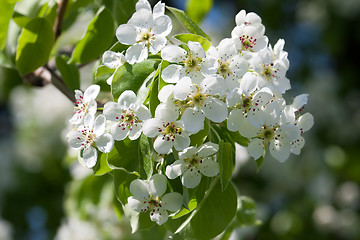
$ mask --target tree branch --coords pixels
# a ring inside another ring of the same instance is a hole
[[[59,36],[60,36],[61,32],[62,21],[66,11],[67,3],[68,5],[68,0],[62,0],[59,4],[57,10],[57,16],[55,20],[54,26],[55,40],[56,41]]]

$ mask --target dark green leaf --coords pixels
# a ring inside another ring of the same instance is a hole
[[[139,140],[136,140],[132,141],[127,138],[121,141],[115,141],[114,147],[110,153],[108,153],[108,163],[111,168],[117,169],[124,168],[128,170],[129,171],[138,171],[139,165]]]
[[[65,55],[60,55],[56,57],[56,66],[60,73],[63,79],[66,86],[73,91],[77,89],[80,89],[80,76],[78,68],[75,64],[71,63],[67,63],[69,59],[69,57]]]
[[[240,225],[257,225],[261,222],[257,220],[256,219],[256,205],[254,200],[249,197],[245,196],[241,196],[240,199],[240,203],[239,208],[236,214],[237,218],[238,221]]]
[[[16,65],[18,69],[21,74],[25,74],[33,71],[47,62],[50,52],[54,42],[54,34],[52,28],[50,24],[46,19],[37,17],[28,22],[24,28],[18,40],[18,44],[16,56]]]
[[[14,11],[13,15],[12,17],[15,22],[18,26],[22,28],[26,26],[25,25],[31,20],[31,18],[22,14],[18,12]]]
[[[1,12],[0,19],[0,50],[3,50],[6,44],[8,28],[10,20],[13,14],[13,11],[15,4],[16,1],[12,0],[2,0],[0,3]]]
[[[148,138],[144,135],[142,134],[139,141],[140,161],[140,166],[144,171],[146,175],[147,180],[148,179],[152,176],[153,172],[153,165],[152,156],[153,158],[152,140]]]
[[[48,3],[43,4],[39,10],[38,14],[36,15],[39,17],[47,19],[51,25],[55,25],[54,24],[57,14],[57,6],[58,6],[56,2],[51,1]]]
[[[203,144],[203,143],[207,137],[209,133],[209,123],[210,122],[206,121],[204,123],[204,128],[195,134],[191,135],[190,138],[191,142],[191,146],[199,147],[199,146]]]
[[[103,0],[103,4],[110,10],[113,16],[115,16],[115,19],[117,26],[119,25],[127,22],[135,11],[135,5],[137,1],[138,0]]]
[[[106,8],[101,8],[98,12],[94,19],[89,23],[87,30],[84,36],[76,46],[72,54],[70,61],[72,63],[86,63],[100,56],[103,52],[109,48],[112,42],[113,37],[114,33],[114,24],[112,16],[110,12]]]
[[[219,149],[217,153],[217,159],[219,164],[220,170],[220,178],[222,189],[224,190],[227,186],[230,180],[231,179],[235,164],[235,153],[234,148],[232,144],[228,142],[220,141],[219,144]]]
[[[123,205],[127,204],[127,201],[128,197],[132,196],[129,189],[130,185],[130,183],[134,180],[138,178],[138,176],[123,169],[115,169],[112,173],[112,174],[114,178],[115,192],[118,199]]]
[[[260,157],[261,158],[256,159],[257,170],[258,172],[264,160],[264,155]]]
[[[186,8],[186,12],[191,19],[198,24],[201,22],[201,21],[207,14],[211,9],[213,4],[213,0],[200,0],[202,1],[196,0],[187,0]]]
[[[181,10],[167,6],[166,8],[171,11],[181,24],[185,27],[187,31],[194,34],[199,35],[211,41],[210,37],[205,33],[204,33],[198,25],[192,21],[190,17]]]
[[[112,92],[115,102],[118,98],[124,90],[131,90],[137,93],[140,88],[149,75],[155,71],[156,71],[159,61],[148,59],[136,64],[131,65],[126,63],[117,69],[113,78],[112,85]]]
[[[108,154],[99,152],[98,159],[97,163],[93,169],[95,175],[98,176],[103,175],[113,170],[109,165],[108,162]]]
[[[100,86],[102,92],[110,92],[111,90],[109,83],[108,85],[107,82],[108,78],[114,73],[116,69],[111,69],[103,65],[100,65],[96,67],[96,68],[94,76],[93,84],[96,84]]]
[[[207,51],[212,45],[212,44],[208,39],[198,35],[192,34],[179,34],[174,36],[172,36],[182,42],[187,44],[189,42],[187,41],[199,42],[201,44],[205,51]]]

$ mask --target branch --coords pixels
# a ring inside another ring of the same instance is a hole
[[[55,42],[59,36],[60,36],[61,32],[62,21],[64,17],[66,11],[67,3],[68,5],[68,0],[62,0],[59,4],[57,10],[57,16],[55,20],[54,26],[55,38]]]

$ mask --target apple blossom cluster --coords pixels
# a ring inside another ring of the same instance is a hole
[[[167,179],[179,179],[185,188],[194,188],[199,185],[202,176],[213,177],[219,175],[219,163],[216,156],[219,149],[218,141],[222,140],[205,137],[201,145],[192,145],[191,137],[197,134],[209,124],[211,133],[213,125],[221,126],[248,139],[247,151],[256,160],[264,156],[268,148],[273,157],[283,163],[291,153],[298,155],[306,142],[302,135],[312,127],[314,119],[310,113],[300,114],[308,100],[308,94],[298,95],[290,105],[283,99],[283,94],[292,87],[286,75],[289,65],[288,55],[284,48],[285,41],[280,39],[272,47],[265,34],[265,28],[257,14],[243,10],[235,16],[236,27],[231,31],[231,38],[225,38],[216,46],[207,47],[196,41],[190,40],[176,45],[168,41],[172,26],[171,20],[165,13],[165,3],[158,2],[152,10],[148,0],[139,0],[136,5],[136,11],[127,23],[119,26],[116,31],[116,37],[121,44],[128,45],[126,52],[105,51],[101,62],[108,68],[117,69],[125,65],[135,65],[153,56],[157,56],[165,67],[159,70],[159,79],[163,84],[158,93],[158,103],[153,116],[149,109],[149,102],[144,101],[131,90],[123,91],[116,102],[112,101],[105,103],[102,113],[97,115],[97,104],[96,99],[100,90],[100,86],[92,85],[83,92],[75,91],[76,100],[74,114],[70,121],[74,128],[68,135],[69,146],[80,150],[82,160],[89,169],[96,165],[98,152],[109,153],[117,142],[125,139],[136,140],[143,134],[152,140],[154,151],[163,158],[172,153],[175,160],[171,163],[163,161],[165,172],[160,169],[147,180],[138,179],[131,182],[129,189],[132,195],[128,200],[129,207],[138,212],[149,213],[150,219],[160,225],[167,221],[170,212],[177,212],[183,204],[183,198],[180,193],[167,191]],[[107,84],[113,85],[114,74],[108,79]]]

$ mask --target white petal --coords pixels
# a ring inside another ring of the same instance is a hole
[[[138,43],[136,43],[128,48],[125,55],[126,59],[129,64],[133,64],[136,62],[140,62],[148,58],[148,51],[147,47]]]
[[[91,99],[88,101],[88,105],[87,110],[89,115],[90,114],[95,115],[95,114],[97,111],[97,103],[95,99]]]
[[[166,169],[166,176],[170,179],[174,179],[181,175],[184,169],[185,162],[182,160],[177,160],[172,164],[167,166]]]
[[[238,88],[234,88],[236,89],[231,90],[226,99],[227,106],[230,107],[231,107],[238,103],[242,98],[242,93],[240,89]]]
[[[210,142],[208,142],[200,146],[198,151],[197,154],[200,157],[207,157],[214,154],[218,151],[219,147],[218,144]]]
[[[162,103],[158,105],[155,111],[155,118],[163,120],[165,122],[171,122],[175,121],[178,117],[178,113],[175,109],[168,105],[163,103]]]
[[[94,124],[94,120],[95,116],[92,114],[87,114],[84,118],[84,123],[83,125],[89,128],[92,128]]]
[[[270,141],[270,147],[269,145],[271,155],[276,159],[280,161],[281,162],[285,162],[289,156],[291,151],[291,144],[287,141],[278,141],[274,140],[276,141]]]
[[[304,146],[305,144],[305,140],[304,138],[300,136],[299,139],[298,139],[291,144],[291,152],[297,155],[299,155],[301,151],[301,150]]]
[[[191,146],[184,149],[184,150],[178,153],[179,157],[180,160],[184,160],[186,158],[190,158],[197,153],[198,149],[196,148],[197,147]],[[184,163],[185,165],[185,162]]]
[[[130,184],[130,188],[129,189],[132,195],[137,199],[141,201],[148,199],[149,195],[149,188],[148,184],[144,181],[139,179],[135,179],[137,180],[133,180]]]
[[[90,99],[95,99],[98,95],[100,91],[100,86],[98,85],[92,85],[90,86],[85,90],[84,95],[84,99],[87,103]]]
[[[314,119],[311,113],[305,113],[299,117],[297,121],[297,125],[300,129],[303,133],[304,132],[308,131],[312,127],[314,123]]]
[[[310,95],[306,94],[302,94],[295,97],[295,98],[292,104],[292,106],[296,109],[294,110],[298,110],[305,105],[308,101],[308,96]]]
[[[133,25],[129,24],[123,24],[119,26],[116,31],[116,36],[120,43],[127,45],[131,45],[135,43],[136,43],[137,33],[136,29]]]
[[[83,119],[85,114],[84,111],[79,112],[77,111],[76,111],[69,121],[70,123],[74,125],[79,124],[80,124]]]
[[[116,116],[117,118],[122,111],[122,110],[118,104],[114,102],[110,101],[106,103],[105,103],[103,111],[103,113],[107,120],[113,121],[117,121]]]
[[[94,123],[94,133],[97,135],[102,135],[105,131],[106,123],[106,119],[104,115],[98,115],[95,120]]]
[[[239,109],[235,109],[231,111],[228,117],[227,126],[227,127],[229,130],[234,132],[239,130],[242,124],[245,120],[245,118],[242,110]]]
[[[167,39],[165,37],[161,36],[157,36],[151,43],[151,45],[149,47],[149,51],[153,54],[155,54],[162,50],[165,46],[167,42]]]
[[[144,134],[145,135],[150,138],[154,138],[155,136],[159,135],[159,128],[162,127],[162,121],[158,119],[154,118],[151,119],[147,120],[146,120],[143,125],[142,129]]]
[[[204,93],[212,95],[220,95],[226,91],[226,84],[223,78],[222,78],[218,76],[211,76],[203,79],[200,86]]]
[[[199,169],[202,174],[208,177],[213,177],[219,174],[219,164],[216,162],[212,160],[208,159],[203,159],[201,163],[199,163]]]
[[[107,133],[104,134],[99,136],[94,140],[97,148],[100,149],[98,150],[105,153],[109,153],[112,149],[114,144],[114,140],[111,134]]]
[[[203,129],[204,127],[204,123],[205,117],[204,113],[200,110],[195,110],[192,108],[187,108],[184,112],[181,119],[183,123],[186,130],[190,132],[195,133]]]
[[[183,68],[181,65],[174,64],[170,64],[172,65],[167,66],[162,72],[161,76],[165,82],[170,83],[177,83],[179,80],[181,76]]]
[[[206,117],[211,121],[219,123],[225,120],[228,115],[228,109],[225,103],[218,99],[217,98],[209,97],[204,101],[204,105],[202,108],[202,109],[204,112]]]
[[[96,149],[92,147],[87,147],[89,148],[84,149],[83,154],[83,159],[86,166],[86,167],[91,168],[95,166],[97,161],[97,151]]]
[[[183,173],[183,175],[181,179],[183,186],[187,187],[188,188],[193,188],[197,186],[200,183],[201,179],[201,175],[196,168],[191,168],[191,169],[187,170]],[[190,170],[192,169],[192,171]]]
[[[154,220],[158,225],[162,225],[164,223],[168,220],[168,215],[167,211],[163,208],[162,207],[160,208],[156,208],[160,210],[152,212],[150,214],[150,218],[153,222]]]
[[[263,126],[265,122],[265,118],[266,116],[264,112],[258,107],[255,107],[255,106],[250,109],[249,110],[247,115],[247,119],[249,123],[255,127],[259,128],[259,127]]]
[[[102,57],[102,63],[107,67],[113,69],[117,68],[122,65],[125,61],[125,57],[123,54],[114,52],[112,51],[105,51]]]
[[[130,140],[135,140],[139,138],[141,134],[142,130],[141,132],[142,127],[141,129],[141,124],[135,124],[137,125],[132,125],[131,129],[129,131],[129,135],[128,135]]]
[[[136,26],[136,27],[149,29],[154,27],[154,23],[153,18],[151,11],[148,10],[144,8],[142,8],[135,12],[129,20],[128,23],[129,24]]]
[[[111,86],[113,78],[115,74],[115,71],[106,81],[107,84]],[[125,60],[126,62],[126,59]]]
[[[133,91],[129,90],[125,90],[120,96],[118,100],[119,105],[123,108],[129,108],[131,104],[136,102],[136,95]]]
[[[83,141],[84,143],[84,135],[82,134],[78,131],[72,131],[68,133],[67,138],[69,144],[72,148],[76,149],[80,149],[82,146]]]
[[[115,140],[120,141],[126,138],[129,132],[129,128],[126,126],[121,126],[120,123],[114,123],[111,127],[111,133],[112,135]]]
[[[157,153],[162,154],[168,154],[170,150],[174,145],[174,144],[170,139],[169,141],[161,135],[159,136],[158,136],[154,142],[154,148]]]
[[[169,102],[167,101],[171,99],[169,99],[173,92],[174,85],[170,84],[168,84],[161,88],[161,89],[158,94],[158,97],[161,102],[164,103]]]
[[[184,49],[174,45],[168,45],[162,49],[161,54],[162,59],[167,60],[167,61],[177,63],[182,61],[185,60],[187,52]]]
[[[242,136],[249,138],[255,137],[258,133],[259,132],[259,128],[256,127],[249,123],[248,119],[247,118],[243,118],[242,120],[241,118],[241,124],[239,126],[239,131]]]
[[[240,84],[240,88],[243,93],[247,96],[248,96],[253,92],[254,92],[258,85],[258,80],[257,76],[250,72],[247,72],[243,77]]]
[[[264,144],[262,140],[257,138],[256,139],[252,139],[249,144],[247,148],[249,155],[253,157],[256,160],[261,157],[264,153]]]
[[[151,114],[149,110],[146,106],[142,105],[140,105],[135,109],[135,113],[138,118],[142,121],[144,121],[151,118]]]
[[[162,4],[160,0],[154,7],[153,10],[153,14],[154,18],[156,18],[160,16],[164,15],[165,11],[165,5],[163,2]]]
[[[167,188],[167,179],[165,175],[161,174],[155,174],[150,178],[149,183],[149,194],[153,196],[155,198],[164,194]]]
[[[196,89],[191,80],[189,77],[183,77],[175,86],[173,90],[173,93],[175,98],[180,100],[184,100],[188,97],[192,90],[195,91],[196,91]]]
[[[246,13],[246,11],[245,10],[241,10],[235,17],[235,21],[237,26],[239,26],[243,24],[244,24]]]
[[[128,198],[128,206],[133,210],[139,212],[144,211],[148,205],[147,204],[146,202],[145,204],[143,200],[139,200],[135,198],[132,196]]]
[[[228,59],[232,56],[238,53],[237,52],[237,51],[234,44],[233,40],[230,38],[226,38],[222,40],[221,40],[217,48],[218,48],[219,55],[224,58]]]
[[[184,149],[190,145],[190,140],[189,136],[183,133],[180,135],[178,135],[176,136],[174,145],[175,149],[179,151]]]
[[[206,55],[205,50],[204,50],[199,42],[196,42],[188,41],[188,46],[190,50],[190,51],[196,56],[194,57],[205,58]]]
[[[162,204],[165,209],[170,211],[174,212],[178,211],[181,207],[183,201],[183,197],[180,193],[176,192],[166,193],[162,198]]]
[[[153,29],[156,34],[160,34],[165,37],[166,36],[171,32],[172,28],[172,22],[170,18],[166,15],[163,15],[156,18],[154,23],[155,25]]]
[[[149,11],[151,11],[151,7],[150,3],[146,0],[139,0],[136,4],[135,6],[136,10],[137,11],[143,8]]]

